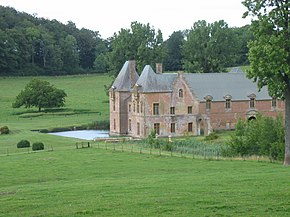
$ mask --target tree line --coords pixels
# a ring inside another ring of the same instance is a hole
[[[136,59],[138,71],[141,71],[145,64],[150,64],[153,68],[157,62],[163,63],[164,70],[169,71],[185,70],[191,72],[217,72],[224,71],[226,67],[249,64],[247,56],[248,51],[247,44],[253,37],[249,26],[231,28],[222,20],[210,24],[203,20],[194,23],[191,29],[173,32],[165,42],[161,30],[156,30],[149,24],[144,24],[137,22],[132,22],[129,29],[122,29],[111,37],[107,39],[101,38],[99,32],[86,29],[78,29],[74,23],[70,21],[65,25],[58,21],[39,18],[23,12],[19,12],[12,8],[0,6],[0,75],[58,75],[90,73],[104,73],[109,72],[118,73],[125,61],[129,59]]]

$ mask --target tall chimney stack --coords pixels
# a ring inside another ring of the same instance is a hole
[[[156,73],[158,74],[162,74],[163,70],[163,68],[162,63],[156,63]]]

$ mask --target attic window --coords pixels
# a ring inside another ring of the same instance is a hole
[[[232,96],[231,95],[227,95],[224,97],[226,101],[225,104],[225,108],[226,110],[230,110],[231,108],[231,102]]]
[[[205,97],[204,98],[206,101],[206,109],[207,111],[211,109],[211,105],[213,97],[209,95],[208,95]]]
[[[183,90],[181,89],[179,89],[179,97],[182,98],[183,96]]]
[[[207,99],[206,102],[206,110],[210,110],[211,108],[211,104],[212,100],[211,99]]]
[[[250,108],[255,108],[255,98],[250,98]]]
[[[250,98],[249,105],[250,108],[255,108],[255,101],[256,95],[254,94],[252,94],[248,96]]]

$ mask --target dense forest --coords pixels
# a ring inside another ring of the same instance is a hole
[[[118,73],[123,63],[129,59],[135,59],[139,72],[147,63],[154,67],[157,62],[163,63],[164,70],[169,71],[185,70],[191,72],[219,72],[228,67],[248,64],[247,54],[248,50],[247,44],[253,37],[249,26],[237,28],[231,28],[222,20],[210,24],[203,20],[194,23],[191,29],[175,31],[164,42],[161,30],[156,30],[148,24],[143,24],[133,21],[129,29],[122,29],[111,37],[107,39],[102,39],[97,31],[88,30],[84,28],[80,29],[71,21],[65,24],[58,21],[39,18],[23,12],[19,12],[12,8],[0,6],[0,75],[58,75],[92,73],[103,73],[107,72]]]

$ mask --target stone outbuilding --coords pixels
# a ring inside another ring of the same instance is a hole
[[[214,130],[230,129],[234,129],[236,123],[239,118],[246,119],[255,119],[257,113],[269,116],[275,116],[279,113],[284,111],[284,102],[271,97],[268,94],[267,88],[265,87],[258,91],[257,84],[246,78],[245,73],[238,69],[234,69],[231,73],[205,73],[201,74],[195,73],[162,73],[162,64],[156,64],[157,73],[149,65],[145,66],[140,76],[136,71],[135,61],[127,61],[123,66],[112,86],[109,92],[110,98],[110,135],[125,135],[140,138],[144,138],[148,136],[153,129],[158,135],[164,137],[170,136],[174,137],[188,135],[207,135]]]

